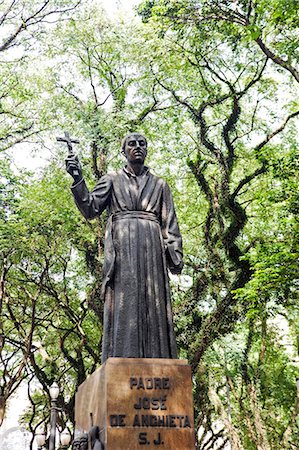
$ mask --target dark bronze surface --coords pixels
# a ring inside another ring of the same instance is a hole
[[[72,144],[74,143],[78,144],[80,143],[79,140],[70,137],[70,136],[68,132],[64,132],[64,137],[58,137],[55,139],[59,142],[64,142],[67,144],[68,150],[68,158],[75,158],[75,154],[73,150]],[[79,171],[75,169],[73,173],[74,176],[78,177],[79,173]]]
[[[90,193],[82,176],[82,171],[77,157],[68,157],[66,161],[67,170],[74,178],[72,190],[77,206],[85,218],[90,219],[100,215],[106,208],[109,215],[105,240],[105,259],[103,271],[102,297],[104,301],[104,326],[102,356],[102,363],[109,357],[144,358],[177,358],[177,353],[173,326],[169,284],[167,268],[173,273],[180,273],[182,269],[182,243],[170,190],[166,182],[151,173],[144,163],[147,152],[147,140],[137,133],[126,136],[121,147],[127,159],[127,166],[120,171],[108,174],[101,178],[91,193]]]
[[[67,144],[69,152],[69,156],[74,156],[74,153],[72,145],[74,143],[78,144],[79,142],[79,140],[70,137],[70,136],[68,132],[64,132],[64,137],[58,137],[55,139],[59,142],[64,142]]]

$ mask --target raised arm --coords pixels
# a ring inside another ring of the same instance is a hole
[[[112,180],[110,176],[106,175],[101,178],[92,192],[89,192],[82,174],[81,166],[77,157],[68,157],[66,160],[66,168],[68,172],[74,178],[74,182],[71,188],[77,207],[86,219],[92,219],[101,214],[109,204],[111,195]]]

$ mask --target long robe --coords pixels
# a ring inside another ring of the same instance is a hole
[[[104,330],[102,350],[102,363],[109,357],[166,358],[177,358],[175,335],[173,328],[170,294],[167,266],[176,274],[182,267],[182,243],[170,190],[166,182],[152,174],[146,167],[141,175],[136,176],[125,168],[120,171],[103,176],[90,194],[84,180],[72,186],[72,190],[77,206],[85,218],[92,219],[107,209],[109,216],[105,238],[105,255],[104,259],[102,293],[104,300]]]

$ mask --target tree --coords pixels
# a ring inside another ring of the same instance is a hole
[[[17,256],[10,268],[5,295],[9,308],[5,318],[6,325],[13,323],[20,343],[19,354],[22,359],[26,347],[26,366],[29,379],[29,396],[33,406],[23,418],[32,432],[39,424],[47,421],[45,404],[47,400],[41,390],[33,391],[36,378],[45,393],[55,379],[62,384],[70,384],[70,388],[59,397],[59,405],[64,413],[63,420],[74,420],[74,395],[77,387],[100,361],[101,318],[102,304],[99,298],[105,220],[99,220],[77,231],[82,221],[75,209],[66,207],[71,195],[67,186],[69,182],[61,173],[59,161],[47,169],[42,178],[30,183],[19,192],[20,204],[15,217],[9,217],[8,228],[17,223],[16,238],[6,241],[10,254],[12,246],[18,249]],[[109,29],[103,18],[96,16],[96,22],[88,16],[83,20],[73,20],[57,29],[49,51],[59,62],[52,71],[46,65],[44,70],[32,71],[32,80],[51,92],[51,97],[46,97],[37,111],[39,119],[37,126],[44,122],[51,129],[64,125],[76,130],[83,143],[90,142],[91,165],[86,156],[82,158],[87,180],[92,183],[107,170],[107,159],[115,157],[107,151],[119,152],[120,136],[133,124],[138,127],[146,117],[160,105],[151,99],[134,112],[131,104],[126,102],[127,88],[133,81],[126,79],[125,70],[131,70],[124,57],[124,66],[119,69],[119,58],[124,41],[121,32]],[[71,47],[72,53],[66,63],[60,61],[60,56]],[[79,68],[76,76],[81,81],[76,83],[72,80],[74,64]],[[62,151],[58,151],[54,159],[63,161]],[[121,46],[118,54],[110,51],[117,45]],[[112,97],[111,108],[106,109],[106,102]],[[87,94],[81,87],[81,83],[90,88]],[[97,37],[93,35],[98,26],[101,32]],[[68,70],[70,75],[68,83],[64,81]],[[119,131],[114,128],[115,120],[119,125]],[[17,305],[13,301],[16,296],[20,301]],[[99,330],[95,333],[92,329],[94,325]],[[95,313],[89,311],[87,304]],[[81,276],[81,270],[87,275]],[[86,280],[90,281],[86,289]]]
[[[81,2],[81,0],[74,1],[70,0],[62,0],[58,1],[46,0],[34,0],[30,2],[22,2],[19,0],[2,0],[1,3],[3,10],[0,20],[0,26],[3,31],[2,39],[0,45],[0,53],[17,46],[25,46],[25,50],[32,46],[35,41],[43,30],[40,25],[55,23],[60,20],[62,15],[72,12]]]
[[[296,344],[298,337],[296,300],[298,244],[297,233],[297,147],[294,123],[298,108],[294,99],[296,78],[292,72],[266,55],[256,39],[260,38],[272,52],[277,51],[284,61],[289,50],[289,65],[294,68],[292,31],[297,19],[291,6],[285,9],[289,19],[283,23],[272,8],[280,2],[256,2],[250,11],[248,26],[236,21],[249,4],[237,3],[237,9],[232,9],[229,2],[145,2],[139,12],[151,23],[128,28],[123,21],[113,25],[96,9],[84,10],[41,37],[41,67],[31,69],[28,86],[37,85],[37,98],[27,97],[38,127],[51,130],[51,144],[61,128],[69,130],[80,139],[79,153],[88,183],[93,184],[105,171],[120,167],[120,137],[133,128],[149,136],[149,163],[153,171],[167,179],[173,191],[185,244],[185,279],[173,282],[174,311],[180,354],[193,364],[196,424],[202,432],[199,442],[200,449],[222,448],[228,440],[237,448],[294,448],[298,431],[295,425],[298,409],[293,357],[279,340],[277,321],[284,317],[290,344]],[[99,299],[104,228],[104,220],[86,224],[74,208],[62,170],[64,150],[55,149],[52,164],[42,175],[25,183],[14,177],[15,194],[9,204],[12,212],[3,217],[2,288],[3,321],[15,342],[5,342],[7,355],[18,355],[18,361],[26,361],[22,375],[36,378],[46,391],[54,378],[71,386],[58,400],[64,412],[63,422],[72,417],[74,389],[96,365],[100,355],[102,305]],[[46,420],[44,404],[48,401],[40,390],[34,390],[32,380],[29,391],[33,406],[24,419],[32,430]],[[10,184],[5,182],[3,190],[8,197]],[[288,39],[283,39],[279,32],[283,26]],[[262,30],[255,36],[255,25]]]
[[[6,405],[9,398],[16,390],[27,375],[26,365],[27,359],[24,353],[26,354],[23,344],[18,338],[17,331],[14,327],[13,323],[7,321],[6,308],[6,291],[8,275],[12,265],[11,259],[14,257],[13,249],[7,247],[7,241],[13,242],[15,237],[14,231],[8,225],[8,217],[13,214],[17,205],[16,195],[21,181],[12,172],[7,162],[1,160],[1,182],[0,193],[1,215],[1,241],[0,245],[1,251],[1,264],[0,293],[0,359],[1,363],[0,368],[1,379],[0,406],[0,426],[2,423],[5,415]]]
[[[273,66],[269,66],[270,55],[259,52],[259,48],[251,43],[258,39],[255,35],[248,36],[248,29],[241,33],[234,20],[240,13],[231,13],[229,4],[225,7],[228,11],[224,18],[220,17],[220,7],[226,2],[144,2],[139,11],[143,17],[164,40],[157,52],[157,48],[151,53],[154,76],[161,87],[171,94],[174,104],[179,105],[189,114],[195,130],[192,135],[194,152],[189,152],[188,165],[206,201],[205,217],[200,216],[203,223],[203,245],[189,263],[191,274],[193,268],[193,287],[181,300],[182,332],[179,336],[181,347],[188,354],[198,378],[198,389],[202,388],[204,393],[197,392],[196,398],[201,402],[198,414],[199,425],[205,422],[213,437],[206,441],[207,433],[201,441],[202,448],[212,448],[219,436],[213,432],[212,425],[215,407],[224,421],[220,398],[215,395],[215,388],[202,376],[203,366],[209,374],[209,356],[212,348],[249,316],[251,309],[257,308],[269,328],[269,314],[266,305],[277,296],[270,285],[266,285],[267,295],[261,296],[251,255],[255,255],[256,261],[263,256],[257,251],[265,246],[259,245],[269,231],[270,221],[262,219],[261,190],[273,182],[272,168],[277,159],[272,156],[277,152],[282,159],[283,143],[276,138],[286,130],[294,149],[294,143],[291,122],[299,114],[295,102],[278,98],[283,105],[279,112],[270,97],[275,101],[274,86],[285,85],[288,81],[273,78]],[[256,378],[251,379],[249,361],[245,358],[241,376],[249,398],[252,402],[249,414],[259,414],[256,418],[257,429],[253,430],[247,421],[247,430],[240,440],[250,448],[268,448],[277,445],[280,437],[274,436],[258,411],[267,408],[260,405],[260,375],[258,369]],[[225,425],[231,445],[237,446],[236,433],[230,418],[225,418]],[[256,282],[255,297],[235,295]],[[250,342],[248,349],[244,348],[244,354],[255,354]],[[256,320],[248,323],[250,337],[252,326],[258,326]],[[264,277],[269,271],[269,259],[265,263]],[[296,70],[285,71],[285,78],[289,72],[296,76]],[[272,206],[268,190],[264,195]],[[294,228],[292,224],[288,231],[294,236]],[[291,303],[292,294],[284,291]],[[292,403],[297,391],[292,388]],[[271,236],[279,232],[276,227]],[[213,10],[214,17],[207,16]],[[161,59],[163,52],[168,58]],[[268,8],[263,4],[264,13]],[[273,251],[273,241],[269,245]],[[222,386],[216,385],[216,391]],[[281,232],[281,221],[278,226]]]
[[[58,1],[46,0],[42,1],[34,0],[29,2],[17,0],[1,0],[2,12],[0,19],[0,28],[1,32],[0,51],[1,56],[0,71],[1,88],[0,93],[0,152],[35,135],[45,130],[45,124],[36,125],[36,109],[41,93],[36,83],[28,83],[28,77],[34,54],[36,59],[36,63],[40,65],[39,56],[39,50],[40,40],[50,26],[54,26],[61,21],[69,19],[74,10],[78,7],[81,1],[65,0]],[[31,58],[27,56],[31,51]]]
[[[67,198],[68,178],[53,165],[47,169],[42,180],[38,180],[34,183],[18,184],[17,203],[12,196],[9,212],[1,222],[1,259],[2,263],[1,320],[1,374],[5,382],[3,400],[4,404],[24,378],[28,379],[30,397],[33,407],[31,415],[26,415],[27,424],[32,433],[43,419],[48,421],[49,408],[44,407],[49,401],[42,392],[47,393],[53,381],[57,381],[64,389],[59,398],[59,405],[63,413],[63,428],[67,420],[72,421],[74,413],[74,397],[76,389],[95,368],[99,361],[101,330],[101,325],[95,315],[88,307],[86,298],[90,282],[85,258],[86,249],[94,245],[94,238],[89,226],[75,213],[75,207]],[[34,392],[37,380],[43,391]]]
[[[255,42],[266,57],[270,59],[277,65],[290,73],[295,80],[299,83],[298,60],[298,55],[295,35],[298,24],[297,4],[295,0],[291,1],[286,5],[283,1],[279,0],[266,1],[262,0],[254,1],[241,0],[231,1],[224,0],[180,1],[173,2],[168,0],[146,0],[139,6],[139,12],[145,21],[153,15],[164,18],[170,23],[182,29],[185,25],[197,27],[210,23],[212,27],[225,36],[230,38],[235,45],[239,39]]]

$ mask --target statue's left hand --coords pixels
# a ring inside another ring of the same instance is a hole
[[[177,275],[181,274],[183,267],[183,262],[180,262],[180,264],[176,266],[174,265],[169,265],[169,269],[172,274]]]
[[[181,273],[182,272],[183,266],[182,256],[179,251],[178,253],[172,246],[167,246],[165,251],[166,255],[167,264],[169,269],[171,273],[177,275]]]

